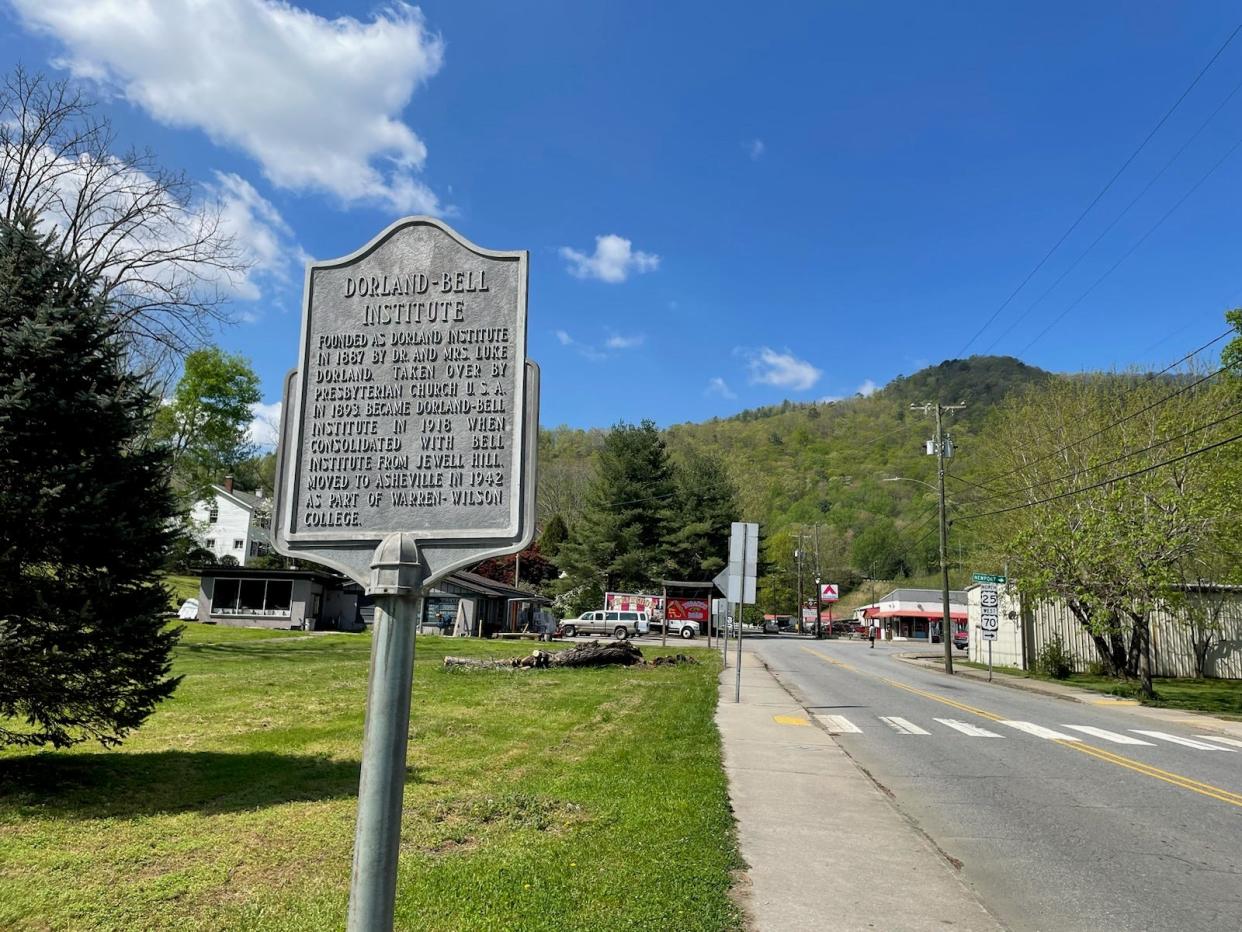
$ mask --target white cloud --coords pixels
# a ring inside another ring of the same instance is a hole
[[[660,256],[633,250],[631,241],[613,233],[596,237],[595,253],[589,256],[569,247],[562,247],[559,252],[570,264],[568,271],[577,278],[593,278],[610,283],[619,283],[625,281],[631,273],[644,273],[659,268]]]
[[[263,448],[274,448],[277,444],[282,405],[281,401],[269,404],[259,403],[253,404],[251,408],[253,419],[247,429],[246,436],[247,440]]]
[[[636,348],[642,345],[645,341],[645,334],[638,334],[630,336],[626,336],[618,334],[612,334],[605,342],[606,348],[613,350],[622,350]]]
[[[715,395],[727,399],[734,399],[738,396],[732,391],[725,380],[720,377],[714,377],[709,380],[705,393],[706,395]]]
[[[562,346],[568,346],[574,343],[574,340],[568,332],[562,329],[559,329],[554,332],[556,337]]]
[[[757,353],[752,354],[749,362],[750,378],[752,383],[763,384],[800,391],[807,390],[817,383],[823,372],[806,361],[799,359],[787,350],[780,353],[768,347],[762,347]]]
[[[869,397],[875,393],[879,387],[872,379],[865,379],[857,389],[857,394],[865,397]]]
[[[766,146],[762,139],[756,138],[743,145],[752,161],[758,161],[764,154],[766,150]]]
[[[245,277],[233,278],[230,283],[233,294],[240,299],[254,301],[262,297],[258,281],[267,277],[283,284],[289,284],[294,270],[304,265],[310,258],[293,238],[293,232],[274,206],[260,195],[249,182],[235,174],[216,172],[214,184],[208,185],[208,189],[218,200],[222,231],[232,239],[234,245],[250,267]]]
[[[384,6],[366,23],[345,15],[330,20],[280,0],[158,0],[11,0],[26,27],[59,40],[65,51],[55,63],[126,98],[166,125],[202,129],[215,143],[239,149],[255,159],[270,182],[283,189],[328,191],[346,204],[373,203],[402,212],[443,213],[437,195],[415,176],[428,156],[425,144],[400,117],[417,87],[440,71],[445,50],[442,39],[428,31],[421,11],[399,0]]]

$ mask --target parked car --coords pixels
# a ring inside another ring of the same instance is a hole
[[[562,620],[559,633],[567,637],[573,637],[579,634],[609,634],[619,640],[647,633],[650,627],[646,612],[606,610],[584,612],[578,618]]]
[[[834,621],[832,624],[832,633],[835,635],[847,635],[852,633],[854,629],[854,625],[849,622],[839,621]]]
[[[953,637],[953,642],[954,646],[962,650],[968,649],[969,643],[969,635],[968,631],[959,630],[955,630]]]

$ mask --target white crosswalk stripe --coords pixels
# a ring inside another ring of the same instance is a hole
[[[1075,742],[1081,741],[1081,739],[1055,730],[1026,721],[1004,720],[999,723],[1047,740],[1063,740]]]
[[[995,738],[1000,738],[1000,735],[971,724],[957,720],[937,718],[935,720],[968,736],[974,737]]]
[[[1131,745],[1153,746],[1152,743],[1123,734],[1092,726],[1086,726],[1063,724],[1063,727],[1071,729],[1099,738],[1120,744]]]
[[[900,734],[907,735],[929,735],[929,732],[905,719],[900,717],[890,717],[880,716],[881,721],[883,721]]]
[[[1198,750],[1217,751],[1236,753],[1233,748],[1223,747],[1158,731],[1130,729],[1132,732],[1193,748]]]
[[[820,714],[816,714],[816,718],[825,726],[829,734],[859,734],[863,731],[845,717],[840,715]]]
[[[1242,740],[1227,737],[1203,735],[1195,735],[1194,738],[1212,742],[1218,742],[1240,748],[1242,748]]]

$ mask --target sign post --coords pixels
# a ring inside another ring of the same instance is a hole
[[[999,602],[998,583],[1002,584],[1007,581],[1005,577],[987,574],[973,574],[973,580],[980,583],[980,628],[981,636],[988,644],[988,682],[992,681],[992,652],[993,642],[998,638],[999,620]]]
[[[434,218],[413,217],[397,221],[352,255],[307,265],[298,366],[286,377],[273,516],[274,548],[283,555],[327,565],[359,583],[376,603],[348,919],[349,932],[392,929],[416,633],[426,589],[449,573],[490,557],[522,551],[533,537],[539,368],[526,359],[528,253],[483,250]]]
[[[742,633],[742,609],[744,604],[755,603],[758,548],[758,523],[732,522],[725,592],[727,600],[735,605],[735,617],[737,645],[735,665],[735,702],[740,702]],[[713,581],[719,586],[720,576]]]

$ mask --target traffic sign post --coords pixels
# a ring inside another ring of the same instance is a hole
[[[756,596],[756,587],[759,527],[757,523],[733,522],[731,528],[728,567],[713,580],[713,584],[726,596],[726,601],[735,607],[734,622],[737,640],[735,692],[735,702],[740,702],[741,672],[742,609],[744,604],[754,604]],[[727,632],[722,642],[723,657],[727,667]]]
[[[280,554],[329,566],[357,582],[376,603],[347,925],[349,932],[385,932],[393,923],[416,632],[426,589],[453,571],[488,558],[521,551],[533,539],[539,384],[537,366],[526,359],[528,252],[483,250],[434,218],[414,217],[397,221],[352,255],[307,265],[298,366],[286,377],[273,508],[273,544]]]
[[[998,638],[999,620],[999,592],[996,584],[989,582],[980,586],[980,627],[981,635],[988,645],[988,681],[992,681],[992,643]],[[989,577],[1003,580],[1005,577]],[[976,579],[985,574],[976,574]]]

